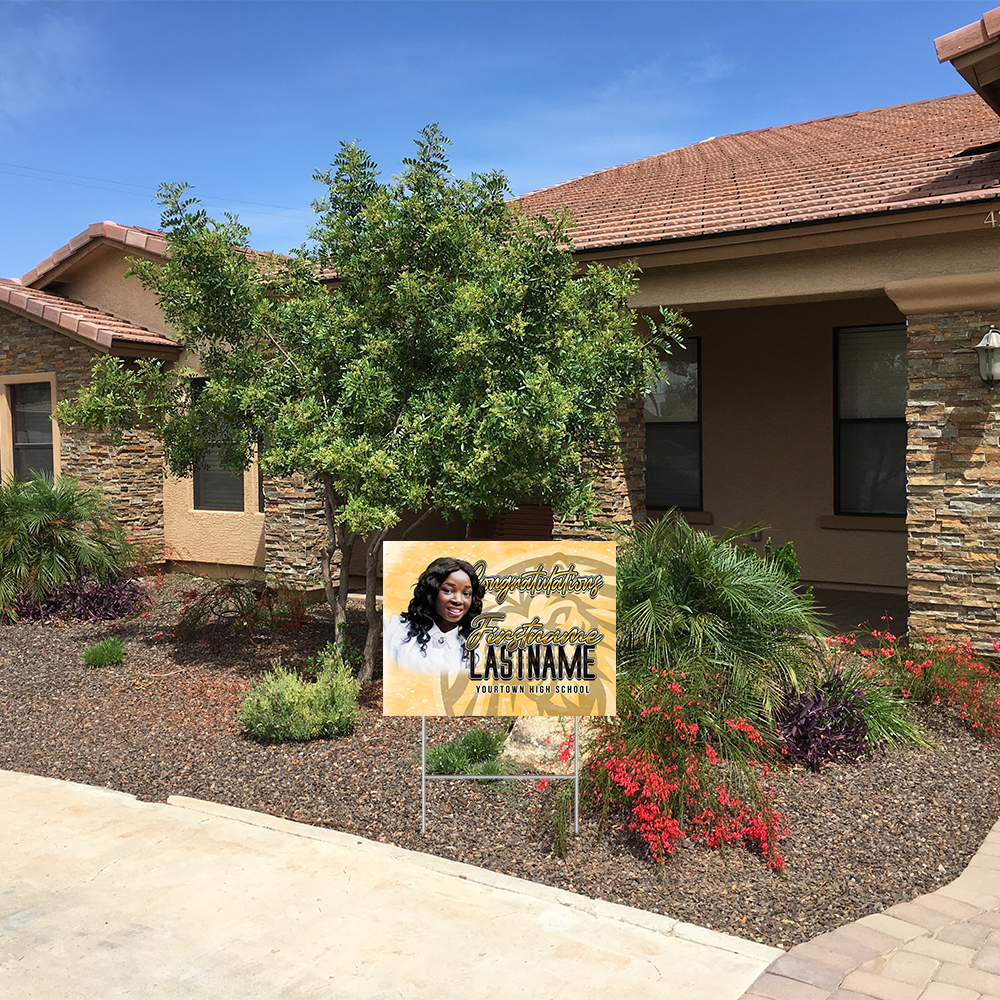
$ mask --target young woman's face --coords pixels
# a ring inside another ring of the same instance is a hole
[[[443,631],[448,631],[456,627],[468,611],[472,602],[473,590],[470,578],[463,570],[456,570],[446,577],[439,588],[436,600],[434,617],[439,628]]]

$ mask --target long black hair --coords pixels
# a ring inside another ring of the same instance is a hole
[[[464,641],[471,632],[471,623],[474,617],[481,613],[485,590],[471,564],[465,560],[449,557],[442,557],[433,561],[421,574],[414,588],[414,595],[409,604],[408,610],[399,616],[408,626],[407,643],[415,636],[425,656],[431,627],[436,624],[434,615],[438,593],[445,579],[456,571],[464,572],[471,579],[472,597],[470,608],[458,624],[459,633]],[[463,659],[469,654],[463,644]]]

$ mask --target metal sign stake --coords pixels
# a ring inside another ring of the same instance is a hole
[[[534,781],[547,780],[574,780],[574,834],[579,836],[579,717],[574,715],[574,771],[572,775],[535,773],[519,774],[428,774],[426,766],[427,745],[426,738],[426,716],[422,716],[421,769],[421,832],[426,835],[427,825],[427,781],[442,780],[530,780]]]

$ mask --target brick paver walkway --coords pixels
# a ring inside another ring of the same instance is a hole
[[[999,821],[962,875],[952,883],[929,894],[869,916],[797,946],[774,961],[753,984],[741,1000],[1000,1000],[1000,825]]]

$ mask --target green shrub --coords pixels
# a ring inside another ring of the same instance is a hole
[[[455,740],[429,749],[427,753],[427,772],[437,774],[458,774],[465,773],[470,763],[464,749],[457,740]]]
[[[871,746],[901,746],[910,744],[925,747],[931,746],[918,727],[907,717],[906,699],[896,690],[885,683],[885,679],[872,669],[873,664],[853,659],[840,660],[839,669],[847,687],[861,690],[864,695],[863,712],[868,725],[867,740]]]
[[[460,739],[460,743],[470,763],[478,764],[496,760],[502,751],[505,738],[505,733],[492,731],[477,727],[468,730]]]
[[[30,480],[13,479],[0,487],[0,616],[16,621],[15,606],[19,596],[31,602],[40,602],[58,587],[76,581],[87,572],[100,584],[129,567],[133,555],[109,502],[99,490],[80,486],[75,480],[64,477],[52,478],[37,474]]]
[[[626,529],[617,564],[618,717],[598,721],[584,767],[583,800],[643,839],[656,859],[663,860],[683,837],[719,847],[731,842],[746,842],[774,868],[784,867],[776,843],[786,828],[785,818],[772,809],[769,774],[782,761],[781,740],[774,726],[774,713],[790,692],[817,680],[822,665],[818,640],[823,633],[810,599],[794,590],[799,572],[792,545],[765,549],[765,557],[736,543],[747,533],[732,529],[716,535],[694,529],[675,511],[658,520]],[[556,846],[565,840],[556,821]]]
[[[748,558],[760,558],[781,571],[789,580],[793,584],[797,584],[801,574],[801,569],[795,554],[793,542],[789,540],[776,548],[772,547],[772,540],[768,536],[760,553],[749,543],[742,546],[741,552]],[[800,596],[812,606],[814,600],[813,588],[809,587],[800,592]]]
[[[318,668],[315,681],[308,681],[278,664],[245,694],[237,714],[240,725],[254,738],[263,742],[301,741],[321,737],[335,737],[349,734],[355,727],[359,712],[357,700],[359,685],[335,647],[331,644],[318,654],[313,664]]]
[[[117,637],[111,637],[90,646],[84,651],[83,658],[85,665],[92,668],[98,668],[123,663],[126,651],[124,643]]]
[[[638,525],[623,532],[625,539],[618,556],[617,581],[618,665],[625,676],[641,676],[651,668],[661,670],[680,666],[688,660],[718,668],[726,678],[720,694],[752,713],[757,705],[770,715],[787,690],[796,690],[819,677],[820,659],[816,640],[825,633],[809,598],[796,593],[786,549],[781,560],[749,556],[734,543],[747,534],[731,528],[718,536],[694,529],[674,511],[659,520]]]
[[[461,736],[430,749],[427,754],[427,772],[437,774],[503,774],[503,764],[499,758],[503,748],[506,733],[477,727],[469,730]]]

